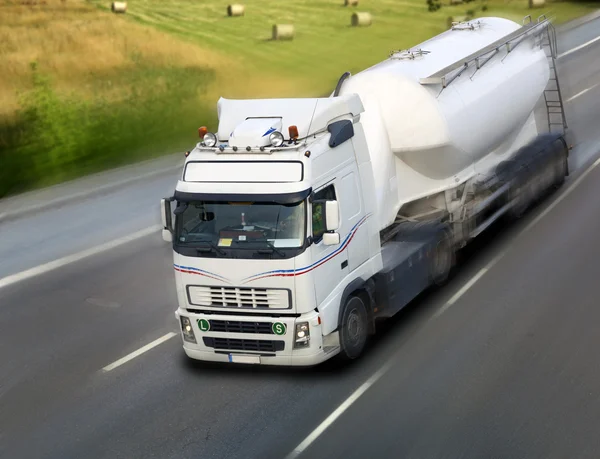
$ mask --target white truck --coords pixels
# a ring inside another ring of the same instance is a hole
[[[351,360],[362,354],[369,335],[375,332],[377,320],[392,316],[428,287],[445,281],[454,265],[455,253],[501,216],[519,216],[545,191],[562,184],[568,172],[568,147],[564,138],[566,123],[555,67],[555,33],[550,21],[543,17],[518,24],[506,19],[488,17],[461,23],[410,50],[392,52],[388,59],[355,75],[344,74],[330,97],[250,100],[218,100],[218,132],[199,129],[201,140],[188,155],[173,196],[162,200],[163,239],[172,243],[178,304],[176,314],[186,355],[199,360],[276,365],[315,365],[336,355]],[[535,109],[545,103],[541,116]]]

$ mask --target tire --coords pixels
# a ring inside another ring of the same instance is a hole
[[[369,333],[367,309],[362,299],[358,296],[350,296],[344,306],[340,324],[340,334],[339,338],[340,342],[340,358],[345,361],[357,359],[362,353],[366,345]]]
[[[554,188],[560,188],[564,184],[566,176],[568,175],[568,160],[565,155],[561,155],[557,162],[555,170],[555,175]]]
[[[452,243],[447,233],[443,233],[443,235],[437,242],[433,252],[432,261],[430,267],[430,274],[432,282],[437,286],[441,286],[446,283],[455,264],[455,252],[453,248]]]

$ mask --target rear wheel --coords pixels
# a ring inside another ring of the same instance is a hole
[[[365,347],[368,336],[368,316],[367,309],[362,299],[358,296],[351,296],[345,303],[340,325],[340,357],[344,360],[353,360],[359,357],[362,353]]]
[[[558,188],[564,184],[565,178],[568,174],[568,160],[566,155],[561,155],[559,159],[557,160],[555,169],[555,173],[554,188]]]
[[[451,271],[455,263],[455,252],[449,236],[445,233],[438,241],[434,249],[432,262],[430,266],[430,272],[433,283],[439,286],[443,285],[448,279]]]

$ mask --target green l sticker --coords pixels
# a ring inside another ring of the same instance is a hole
[[[198,326],[201,331],[205,332],[210,330],[210,324],[208,320],[204,319],[198,319],[197,324],[198,322]]]
[[[272,324],[272,330],[275,335],[284,335],[286,332],[286,327],[284,323],[278,322],[276,322]]]

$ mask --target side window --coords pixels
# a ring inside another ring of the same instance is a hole
[[[312,209],[312,218],[313,240],[317,243],[321,240],[323,235],[325,232],[325,223],[323,217],[324,212],[323,211],[324,203],[317,203],[313,202]],[[324,200],[336,200],[335,190],[333,185],[330,185],[315,193],[313,201]]]

